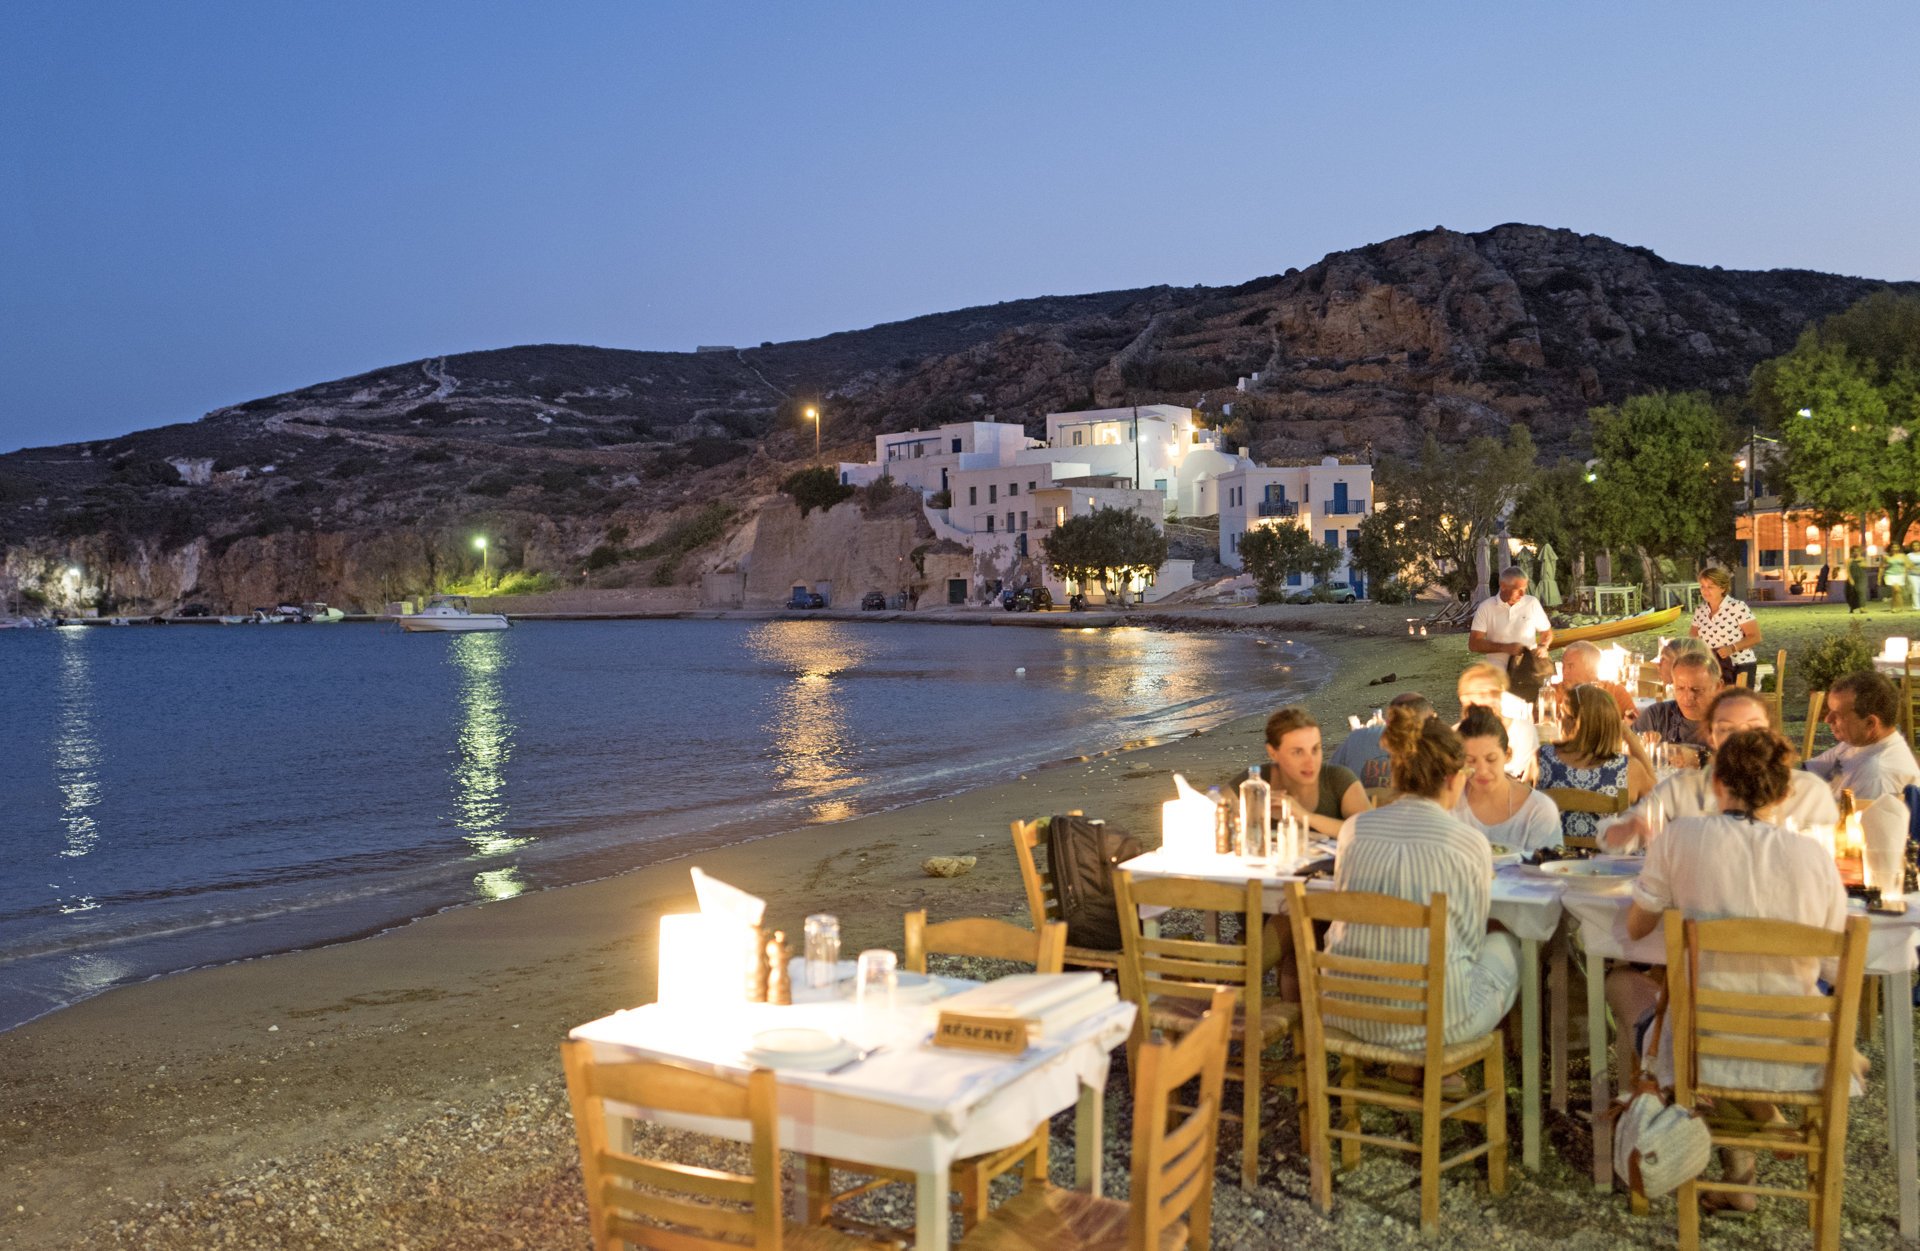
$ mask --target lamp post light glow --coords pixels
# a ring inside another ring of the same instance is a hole
[[[489,547],[487,538],[483,535],[474,537],[473,544],[482,556],[482,566],[483,582],[486,580],[489,568]]]
[[[805,410],[805,417],[814,424],[816,437],[816,460],[820,455],[821,447],[820,416],[818,408],[810,405]]]

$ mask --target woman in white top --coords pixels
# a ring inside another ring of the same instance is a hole
[[[1745,672],[1750,687],[1756,682],[1757,660],[1753,647],[1761,641],[1760,628],[1748,605],[1730,596],[1732,577],[1724,568],[1710,567],[1701,571],[1698,579],[1703,603],[1693,613],[1690,635],[1708,645],[1720,665],[1722,684],[1733,686],[1739,673]]]
[[[1377,893],[1426,905],[1435,892],[1447,895],[1448,925],[1444,1041],[1451,1044],[1481,1037],[1494,1028],[1513,1006],[1518,986],[1518,947],[1511,934],[1487,932],[1492,876],[1491,854],[1486,838],[1451,815],[1465,785],[1465,754],[1457,734],[1437,718],[1423,718],[1414,709],[1392,707],[1382,741],[1391,755],[1393,787],[1403,796],[1389,806],[1362,812],[1346,821],[1338,839],[1334,877],[1335,889]],[[1400,962],[1425,961],[1425,934],[1383,927],[1335,923],[1328,932],[1328,950],[1335,954]],[[1425,1046],[1425,1027],[1337,1017],[1337,1025],[1366,1040],[1395,1048],[1416,1049]]]
[[[1770,817],[1788,795],[1793,748],[1772,730],[1747,730],[1730,735],[1714,755],[1712,778],[1719,811],[1673,822],[1650,846],[1644,868],[1635,882],[1625,929],[1634,940],[1653,934],[1666,910],[1674,907],[1690,918],[1762,917],[1840,931],[1847,921],[1846,895],[1833,861],[1819,843],[1772,823]],[[1739,992],[1816,995],[1821,962],[1814,958],[1722,958],[1702,969],[1702,986]],[[1785,1065],[1732,1058],[1702,1057],[1699,1062],[1702,1082],[1752,1090],[1802,1091],[1818,1087],[1822,1077],[1817,1066]],[[1648,973],[1621,967],[1607,977],[1607,995],[1616,1020],[1650,1025],[1659,985]],[[1752,1181],[1755,1156],[1747,1151],[1725,1151],[1722,1159],[1728,1180]],[[1665,1086],[1673,1082],[1670,1024],[1661,1030],[1661,1054],[1652,1058],[1654,1072]],[[1625,1074],[1638,1053],[1637,1029],[1623,1029],[1619,1059]],[[1763,1123],[1777,1115],[1773,1103],[1743,1103],[1746,1114]],[[1717,1205],[1752,1209],[1751,1194],[1718,1198]]]
[[[1626,853],[1657,838],[1667,820],[1717,813],[1720,809],[1709,768],[1682,768],[1658,785],[1646,798],[1621,817],[1601,822],[1601,837],[1609,850]],[[1830,830],[1838,822],[1838,809],[1830,789],[1820,777],[1799,768],[1791,770],[1788,795],[1769,816],[1777,823],[1813,837]],[[1736,687],[1724,689],[1710,702],[1704,717],[1711,746],[1716,750],[1736,732],[1772,729],[1767,705],[1751,690]]]
[[[1471,707],[1458,728],[1469,774],[1460,799],[1451,812],[1457,819],[1481,832],[1491,843],[1526,855],[1544,847],[1562,845],[1562,829],[1557,808],[1545,795],[1508,774],[1513,754],[1503,721],[1484,707]]]

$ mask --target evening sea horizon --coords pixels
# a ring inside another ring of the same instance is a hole
[[[365,936],[443,909],[593,879],[814,823],[838,821],[1002,781],[1044,763],[1181,735],[1302,696],[1325,676],[1308,648],[1228,634],[783,620],[526,623],[504,633],[407,636],[387,627],[75,628],[0,634],[9,713],[0,727],[0,1031],[108,989],[171,972]]]

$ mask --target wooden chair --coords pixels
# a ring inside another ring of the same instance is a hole
[[[1421,1228],[1429,1231],[1439,1218],[1439,1175],[1448,1168],[1486,1156],[1490,1189],[1497,1195],[1506,1193],[1507,1133],[1503,1044],[1500,1031],[1454,1045],[1444,1045],[1448,902],[1438,893],[1425,906],[1370,892],[1308,892],[1302,882],[1288,882],[1287,895],[1302,991],[1311,1184],[1314,1203],[1324,1214],[1331,1211],[1331,1139],[1341,1139],[1343,1167],[1356,1167],[1363,1144],[1416,1153],[1421,1163]],[[1427,932],[1425,963],[1399,962],[1330,954],[1317,949],[1313,929],[1319,921]],[[1327,1021],[1348,1020],[1425,1028],[1422,1049],[1400,1049],[1365,1041]],[[1363,1132],[1360,1115],[1364,1103],[1420,1115],[1418,1142]],[[1364,1064],[1407,1066],[1424,1070],[1419,1093],[1411,1096],[1369,1081],[1360,1068]],[[1441,1129],[1447,1118],[1485,1125],[1485,1142],[1443,1159],[1440,1154]],[[1444,1078],[1481,1064],[1484,1088],[1450,1103],[1443,1095]],[[1341,1057],[1340,1087],[1328,1090],[1327,1056]],[[1332,1126],[1330,1096],[1341,1099],[1343,1126]]]
[[[1802,748],[1802,761],[1813,759],[1816,735],[1821,723],[1825,699],[1825,691],[1815,691],[1810,693],[1808,711]]]
[[[1400,798],[1400,792],[1390,787],[1369,787],[1365,788],[1366,795],[1371,806],[1375,808],[1383,807]]]
[[[1703,1096],[1714,1104],[1703,1112],[1715,1146],[1801,1156],[1807,1167],[1805,1188],[1693,1179],[1678,1190],[1680,1247],[1689,1251],[1699,1246],[1699,1194],[1705,1192],[1768,1195],[1806,1200],[1817,1251],[1838,1251],[1850,1080],[1870,922],[1864,917],[1849,917],[1843,933],[1780,921],[1749,919],[1688,921],[1675,909],[1663,915],[1669,974],[1676,1105],[1698,1109]],[[1701,959],[1707,954],[1769,958],[1838,958],[1839,968],[1832,993],[1807,995],[1759,994],[1712,989],[1700,985]],[[1824,1082],[1820,1089],[1802,1092],[1734,1089],[1700,1081],[1699,1060],[1714,1057],[1825,1067]],[[1760,1124],[1736,1115],[1739,1102],[1761,1102],[1800,1108],[1798,1124]]]
[[[761,1069],[740,1078],[707,1074],[656,1062],[595,1060],[591,1043],[570,1040],[562,1044],[562,1055],[580,1150],[594,1248],[604,1251],[631,1245],[691,1251],[701,1248],[772,1251],[851,1251],[876,1245],[824,1228],[788,1227],[783,1220],[775,1074]],[[610,1102],[644,1109],[747,1122],[751,1132],[751,1173],[746,1175],[639,1157],[610,1145],[606,1104]]]
[[[1920,686],[1916,685],[1914,671],[1915,656],[1910,652],[1905,662],[1903,678],[1900,689],[1899,715],[1902,729],[1912,746],[1920,747]]]
[[[1184,1244],[1191,1251],[1203,1251],[1211,1245],[1210,1220],[1218,1127],[1235,994],[1224,986],[1216,991],[1179,1042],[1151,1041],[1140,1046],[1134,1071],[1134,1103],[1130,1200],[1125,1203],[1067,1189],[1023,1190],[970,1232],[960,1243],[960,1251],[1169,1251]],[[1174,1092],[1197,1079],[1198,1095],[1191,1107],[1176,1106]]]
[[[1120,974],[1121,992],[1140,1007],[1128,1055],[1135,1057],[1149,1029],[1176,1036],[1190,1031],[1220,986],[1234,987],[1239,1007],[1232,1020],[1231,1037],[1240,1047],[1239,1064],[1228,1063],[1227,1077],[1242,1084],[1242,1106],[1239,1114],[1223,1114],[1243,1124],[1242,1184],[1250,1189],[1258,1180],[1261,1100],[1267,1085],[1283,1085],[1299,1091],[1300,1007],[1269,996],[1264,984],[1266,923],[1261,882],[1251,881],[1242,886],[1178,878],[1137,879],[1123,869],[1115,874],[1124,951]],[[1233,944],[1146,936],[1139,914],[1142,905],[1238,913],[1242,919],[1241,941]],[[1285,1037],[1294,1040],[1295,1059],[1270,1064],[1262,1059],[1266,1050]]]
[[[1047,826],[1046,821],[1012,822],[1012,835],[1032,923],[1037,933],[1049,922],[1061,919],[1058,894],[1051,872],[1040,865],[1040,854]],[[1106,970],[1118,970],[1121,953],[1068,945],[1065,949],[1065,965]]]
[[[1787,653],[1785,649],[1779,649],[1776,656],[1775,667],[1770,686],[1762,689],[1758,692],[1760,700],[1767,707],[1775,729],[1784,732],[1784,697],[1787,669]]]
[[[1629,808],[1629,795],[1624,788],[1616,794],[1609,795],[1576,787],[1543,787],[1543,791],[1561,813],[1573,812],[1593,814],[1597,816],[1611,816],[1623,813]],[[1600,847],[1597,838],[1581,836],[1566,836],[1563,845],[1578,850],[1598,851]]]
[[[1050,920],[1037,932],[993,918],[969,918],[928,925],[925,909],[905,913],[905,966],[911,972],[926,974],[928,954],[960,955],[1031,963],[1037,973],[1062,973],[1067,925]],[[1047,1186],[1051,1126],[1044,1120],[1026,1140],[1005,1148],[956,1161],[951,1170],[951,1185],[959,1194],[963,1228],[971,1228],[987,1215],[992,1180],[1018,1168],[1022,1189]],[[914,1173],[821,1157],[808,1157],[808,1220],[817,1224],[830,1221],[836,1205],[888,1183],[914,1184]],[[840,1192],[831,1191],[831,1170],[867,1175],[869,1179]]]

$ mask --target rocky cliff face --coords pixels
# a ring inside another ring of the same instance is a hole
[[[1409,450],[1429,433],[1449,442],[1526,423],[1547,455],[1582,451],[1589,407],[1654,387],[1738,394],[1755,363],[1787,349],[1804,326],[1890,284],[1800,271],[1737,272],[1671,263],[1642,248],[1538,226],[1509,225],[1474,234],[1435,229],[1328,256],[1313,266],[1227,288],[1159,288],[1019,301],[732,353],[650,353],[579,347],[522,347],[413,362],[213,412],[200,420],[110,440],[0,455],[0,590],[65,596],[64,570],[81,567],[87,593],[126,611],[155,611],[195,598],[223,608],[311,597],[366,607],[421,592],[474,566],[473,534],[489,534],[496,567],[553,572],[572,585],[698,584],[745,553],[740,536],[703,538],[704,552],[661,555],[656,541],[711,501],[732,501],[736,530],[791,469],[812,459],[812,430],[798,416],[805,401],[822,404],[827,458],[866,460],[874,432],[972,419],[1022,420],[1038,435],[1046,412],[1131,402],[1199,405],[1266,459]],[[831,576],[890,587],[882,559]],[[897,559],[897,540],[874,536],[885,559]]]

